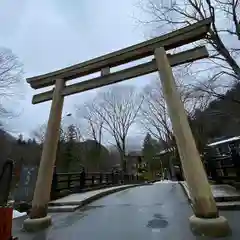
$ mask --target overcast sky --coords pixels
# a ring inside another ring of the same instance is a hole
[[[136,8],[136,0],[123,0],[119,1],[107,0],[74,0],[70,1],[62,0],[0,0],[0,24],[1,30],[0,45],[11,49],[17,55],[24,66],[24,78],[29,77],[55,70],[90,59],[115,50],[132,45],[145,40],[143,28],[139,27],[134,17],[139,18],[144,17],[138,8]],[[50,107],[50,102],[32,105],[31,100],[34,91],[25,83],[24,92],[24,98],[14,105],[21,111],[21,117],[11,120],[10,125],[12,130],[15,134],[22,133],[26,136],[30,135],[32,130],[41,124],[47,121]],[[98,90],[94,90],[68,97],[65,100],[63,116],[70,112],[74,114],[74,104],[79,103],[91,97]],[[140,86],[145,85],[149,77],[143,77],[131,81],[131,83]]]

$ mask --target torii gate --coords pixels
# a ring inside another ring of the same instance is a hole
[[[54,85],[53,90],[34,95],[32,102],[34,104],[40,103],[45,101],[52,100],[52,102],[42,154],[30,216],[30,218],[25,220],[24,227],[27,230],[35,230],[47,227],[51,224],[51,218],[47,214],[47,209],[50,196],[53,168],[56,157],[57,144],[59,137],[59,131],[64,98],[66,96],[122,81],[143,75],[158,71],[164,92],[164,94],[177,143],[186,180],[190,190],[193,201],[193,206],[194,214],[190,219],[191,228],[196,232],[201,234],[213,236],[225,235],[231,230],[226,219],[218,215],[218,211],[197,149],[195,143],[180,96],[177,90],[171,67],[208,57],[208,52],[204,46],[171,55],[167,55],[165,51],[191,43],[203,38],[207,35],[212,20],[209,18],[162,36],[158,37],[152,39],[97,58],[56,71],[27,79],[32,88],[37,89]],[[146,57],[154,55],[153,60],[139,65],[115,72],[110,72],[111,68],[123,64]],[[91,74],[96,72],[100,72],[100,76],[89,80],[65,86],[66,81]]]

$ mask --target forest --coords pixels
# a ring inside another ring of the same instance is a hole
[[[196,43],[193,47],[205,45],[209,53],[209,58],[174,68],[173,71],[180,96],[185,108],[189,121],[199,152],[201,152],[206,144],[217,139],[240,135],[240,129],[239,125],[240,117],[238,113],[240,101],[240,71],[239,60],[240,20],[238,15],[239,9],[239,1],[204,0],[198,1],[186,0],[182,4],[177,1],[165,1],[149,0],[139,2],[138,8],[147,15],[147,19],[137,19],[140,24],[150,30],[149,35],[158,36],[165,33],[209,17],[213,18],[211,28],[205,40]],[[97,90],[95,95],[84,102],[76,104],[72,113],[67,115],[72,116],[72,121],[69,125],[63,122],[69,116],[62,116],[62,125],[59,139],[56,163],[58,171],[70,171],[77,170],[83,165],[90,171],[108,171],[114,166],[119,165],[124,169],[133,163],[127,163],[126,157],[129,153],[134,152],[149,154],[146,150],[146,139],[152,139],[149,149],[156,154],[175,145],[174,137],[162,87],[159,78],[154,75],[149,75],[143,87],[123,83],[110,86]],[[24,70],[24,64],[11,50],[2,46],[0,50],[0,120],[1,124],[0,141],[0,163],[10,158],[17,164],[39,164],[45,134],[47,126],[47,121],[30,132],[31,137],[27,140],[20,131],[18,139],[11,135],[6,123],[9,118],[17,119],[20,113],[16,112],[14,103],[10,104],[4,104],[12,99],[16,99],[22,94],[19,90],[25,81]],[[131,149],[128,145],[129,136],[131,141],[139,145],[139,150]],[[223,17],[228,20],[226,24],[222,22]]]

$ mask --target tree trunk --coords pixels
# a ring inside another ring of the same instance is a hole
[[[240,80],[240,68],[239,66],[233,57],[232,57],[227,49],[220,38],[216,32],[215,34],[212,30],[208,31],[210,32],[211,38],[210,42],[211,44],[218,52],[220,54],[224,57],[226,61],[231,67],[238,80]]]

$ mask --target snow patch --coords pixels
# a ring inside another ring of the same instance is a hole
[[[158,181],[153,184],[169,183],[176,183],[176,181],[166,180],[160,180],[162,181]]]
[[[26,214],[26,212],[21,213],[16,210],[13,210],[13,219],[23,216],[27,215]]]

